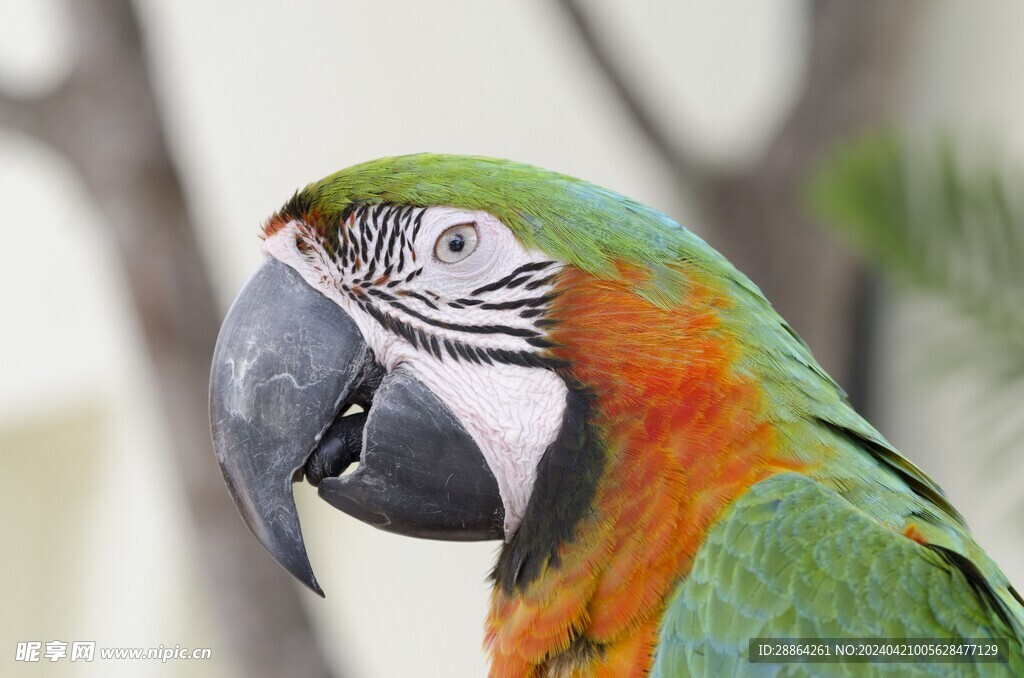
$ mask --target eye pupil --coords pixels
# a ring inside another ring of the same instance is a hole
[[[477,248],[479,238],[475,222],[467,222],[454,225],[446,229],[437,239],[434,246],[434,254],[438,261],[448,264],[457,263],[472,255]]]

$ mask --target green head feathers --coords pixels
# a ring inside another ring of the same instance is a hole
[[[416,154],[376,160],[347,168],[301,190],[282,211],[283,216],[293,217],[314,212],[327,219],[338,218],[354,203],[384,203],[421,206],[445,206],[489,212],[506,224],[525,245],[534,247],[596,276],[612,280],[618,276],[616,261],[636,265],[651,271],[650,282],[637,292],[659,307],[668,308],[678,303],[686,282],[678,267],[681,263],[728,272],[731,278],[738,275],[729,263],[695,235],[660,212],[614,192],[575,178],[522,163],[482,157],[428,154]]]

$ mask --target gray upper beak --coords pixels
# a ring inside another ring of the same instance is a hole
[[[211,378],[210,417],[215,451],[232,498],[253,534],[281,565],[320,596],[324,595],[315,578],[303,542],[292,487],[315,444],[374,367],[372,355],[354,322],[330,299],[311,288],[296,271],[274,259],[267,259],[234,300],[221,329],[214,354]]]
[[[320,496],[340,510],[385,530],[412,536],[452,540],[502,539],[504,510],[496,480],[475,441],[445,404],[413,375],[400,368],[385,376],[353,320],[333,301],[306,283],[296,270],[269,258],[240,292],[227,315],[218,338],[211,375],[210,413],[214,447],[231,496],[251,531],[280,564],[322,597],[305,549],[291,485],[304,477],[319,486]],[[369,408],[365,415],[340,417],[352,402]],[[353,474],[338,477],[355,460],[361,464]]]

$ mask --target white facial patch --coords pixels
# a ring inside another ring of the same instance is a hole
[[[504,364],[484,365],[446,362],[440,365],[433,356],[422,354],[426,359],[410,356],[404,363],[460,420],[479,447],[497,481],[505,512],[504,526],[506,538],[510,538],[520,524],[535,483],[539,461],[560,430],[566,405],[567,389],[562,379],[552,371]]]
[[[539,460],[558,435],[565,414],[567,386],[553,370],[543,321],[555,277],[564,263],[522,246],[505,225],[486,212],[441,207],[419,208],[376,205],[354,208],[340,227],[331,253],[306,224],[293,220],[265,240],[266,253],[293,268],[311,285],[339,304],[354,320],[378,360],[389,373],[400,365],[417,376],[459,419],[479,447],[497,481],[505,512],[505,535],[510,539],[520,524],[535,483]]]

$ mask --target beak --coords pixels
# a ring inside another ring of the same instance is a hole
[[[407,536],[454,541],[477,541],[503,538],[504,510],[496,479],[475,442],[456,417],[430,389],[406,370],[400,368],[384,377],[376,393],[362,432],[363,441],[359,467],[351,474],[325,478],[319,484],[319,496],[342,511],[374,527]],[[345,417],[342,422],[355,418]]]
[[[210,414],[214,448],[231,496],[251,532],[285,569],[322,597],[306,553],[291,484],[301,476],[304,463],[321,436],[373,370],[373,358],[357,326],[335,303],[309,286],[296,271],[275,259],[267,259],[238,295],[225,318],[216,344],[211,375]]]
[[[381,529],[411,536],[459,541],[503,538],[504,509],[496,480],[478,446],[453,413],[417,377],[400,368],[385,376],[354,321],[334,302],[307,284],[294,269],[272,258],[266,261],[237,296],[223,323],[214,353],[210,392],[210,414],[214,448],[229,491],[251,532],[285,569],[322,597],[303,542],[292,486],[304,476],[319,487],[320,496],[340,510]],[[341,416],[352,403],[368,408],[366,415]],[[356,460],[361,464],[353,474],[338,476]]]

